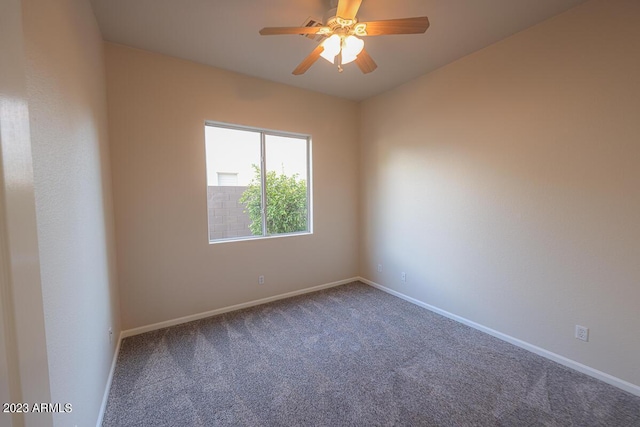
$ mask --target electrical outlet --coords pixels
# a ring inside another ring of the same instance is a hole
[[[110,343],[113,343],[113,331],[111,327],[108,330]]]
[[[407,280],[406,272],[402,272],[401,275],[401,280],[402,282],[406,282]]]
[[[260,275],[258,281],[259,285],[263,285],[265,283],[265,279],[264,275]]]
[[[576,325],[575,328],[575,338],[583,341],[588,342],[589,340],[589,329],[586,327],[578,325]]]
[[[383,266],[382,264],[378,264],[377,267],[377,272],[381,273],[382,271],[383,273]]]

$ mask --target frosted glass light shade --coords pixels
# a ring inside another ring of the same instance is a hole
[[[341,46],[341,38],[336,34],[334,34],[331,36],[322,43],[324,50],[321,54],[322,57],[331,63],[334,63],[334,59],[336,55],[340,52]]]
[[[355,60],[358,54],[363,50],[364,46],[364,41],[352,35],[350,35],[344,39],[342,46],[342,64],[346,64],[351,62]]]

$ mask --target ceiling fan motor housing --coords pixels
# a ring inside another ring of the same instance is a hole
[[[331,29],[331,23],[335,23],[337,15],[337,8],[333,7],[326,12],[323,17],[323,21],[324,25],[330,27]]]

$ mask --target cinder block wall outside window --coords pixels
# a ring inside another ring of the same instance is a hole
[[[208,186],[208,193],[209,236],[209,240],[230,238],[252,236],[249,226],[251,222],[248,215],[244,211],[246,206],[238,201],[247,187],[245,186]]]

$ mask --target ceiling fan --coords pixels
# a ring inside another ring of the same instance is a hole
[[[337,7],[332,8],[325,17],[325,26],[297,27],[266,27],[260,30],[260,35],[321,35],[327,38],[315,48],[298,66],[293,72],[294,76],[304,74],[321,56],[338,67],[339,72],[343,71],[342,65],[355,61],[362,72],[366,74],[375,70],[378,66],[364,48],[364,41],[358,37],[369,36],[404,34],[420,34],[425,32],[430,25],[427,16],[408,18],[363,22],[359,22],[356,16],[363,0],[337,0]],[[336,5],[334,0],[331,5]]]

